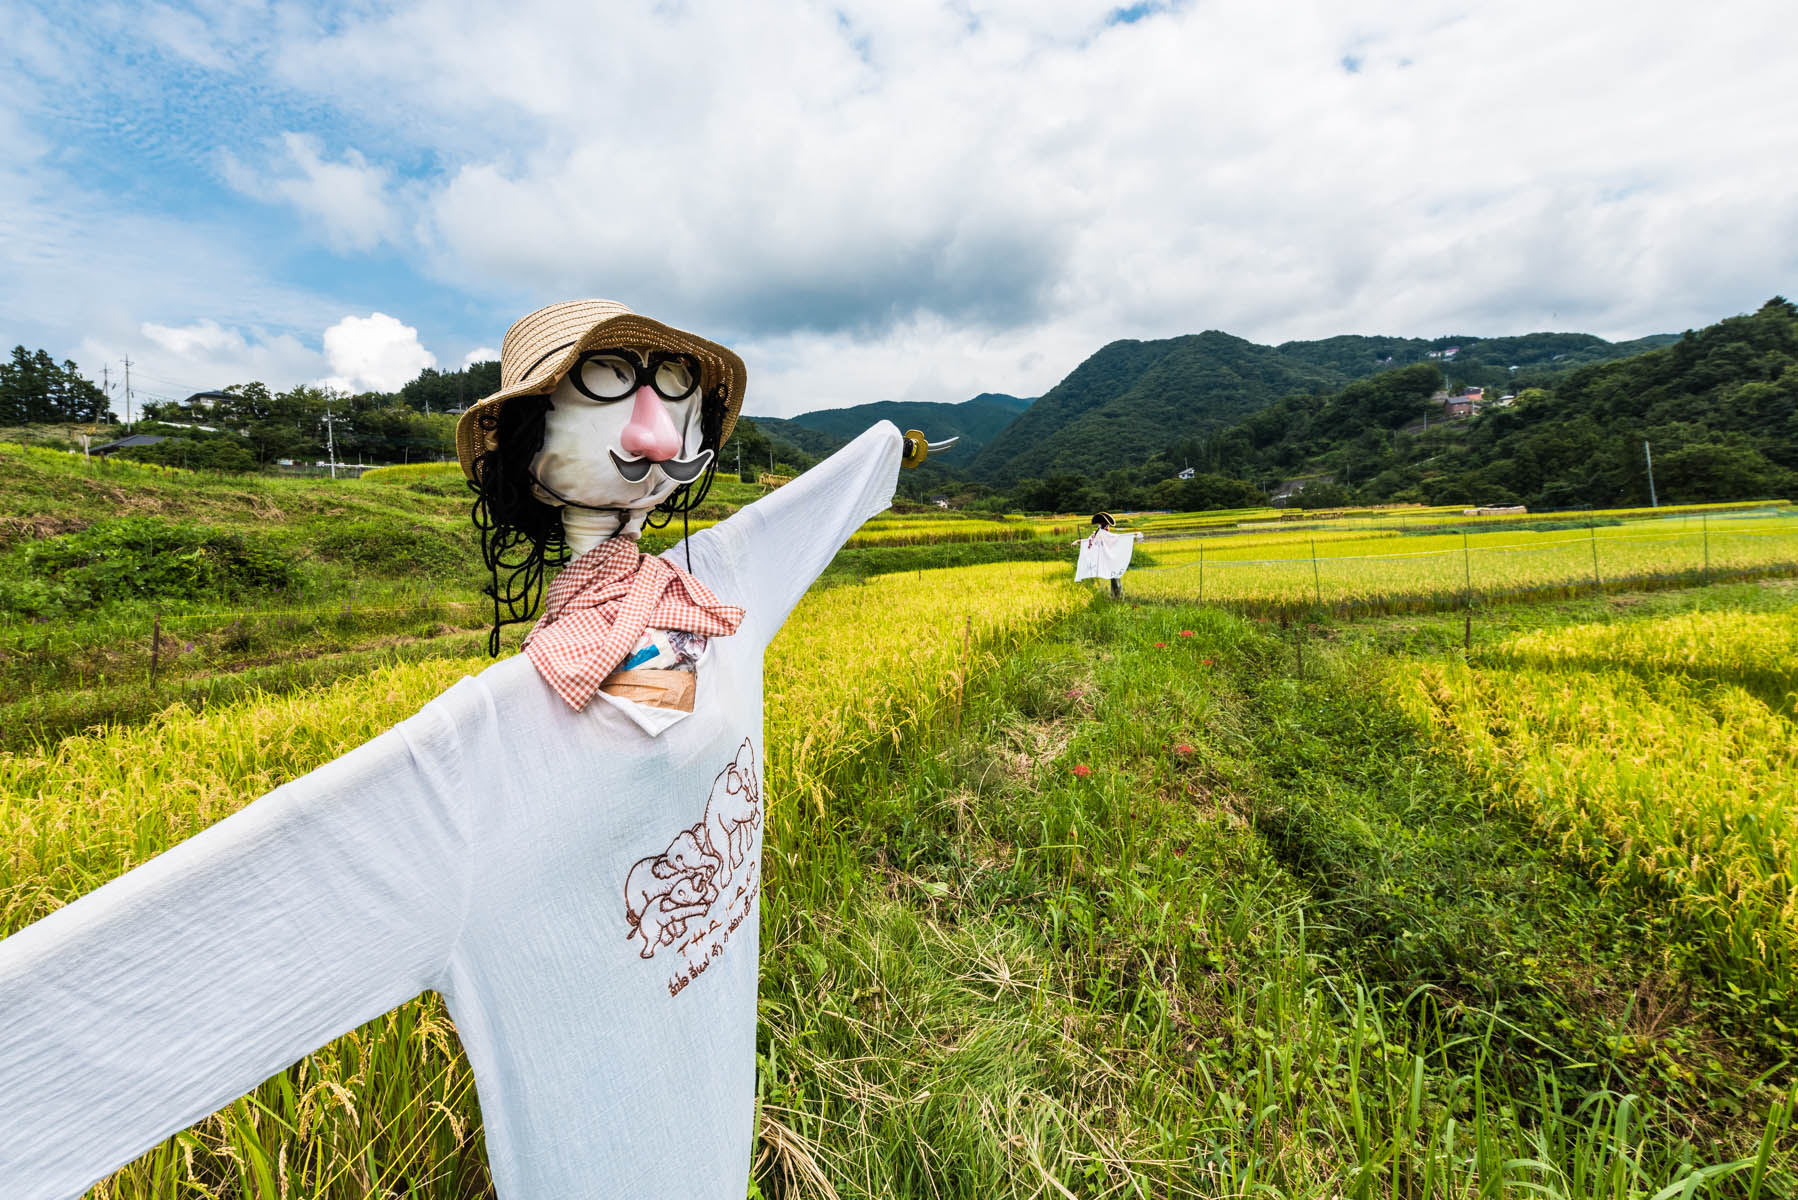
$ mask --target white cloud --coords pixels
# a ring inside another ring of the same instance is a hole
[[[357,149],[347,148],[341,161],[328,160],[316,136],[287,132],[280,139],[280,151],[258,168],[245,163],[228,151],[221,154],[221,170],[228,184],[244,195],[264,201],[284,203],[315,224],[333,248],[340,251],[367,251],[397,236],[400,226],[392,171],[369,163]]]
[[[513,316],[569,295],[604,295],[740,347],[752,367],[751,407],[768,413],[899,396],[957,400],[984,390],[1037,393],[1107,340],[1221,329],[1266,341],[1349,332],[1498,334],[1559,327],[1622,337],[1682,328],[1753,307],[1798,275],[1798,212],[1777,198],[1798,193],[1798,94],[1776,49],[1796,32],[1789,0],[1743,0],[1712,21],[1666,1],[1408,0],[1171,3],[1116,23],[1116,0],[1011,0],[925,7],[856,0],[754,6],[702,0],[608,11],[602,39],[581,0],[434,0],[327,10],[231,8],[221,0],[202,25],[152,9],[145,36],[171,49],[212,91],[177,73],[150,83],[174,114],[168,146],[203,144],[239,192],[302,214],[301,235],[261,258],[239,225],[185,224],[145,207],[111,209],[49,168],[0,166],[0,262],[25,328],[103,329],[118,345],[146,319],[184,330],[200,322],[307,338],[343,313],[400,307],[410,285],[449,299],[411,310],[437,344],[490,347]],[[82,26],[28,21],[8,62],[45,98],[103,84],[105,57],[67,66]],[[254,96],[257,123],[233,130],[249,104],[201,120],[208,95]],[[22,135],[57,146],[58,134],[7,118],[0,99],[0,146]],[[329,270],[304,257],[307,230],[338,255]]]
[[[287,380],[317,371],[323,360],[319,354],[292,335],[253,328],[247,331],[223,326],[209,317],[182,327],[145,322],[139,330],[149,345],[116,347],[109,354],[104,343],[93,342],[99,361],[111,362],[135,354],[139,386],[150,392],[165,394],[176,387],[183,396],[197,390],[212,390],[242,382],[269,381],[280,387]]]
[[[1786,5],[1762,1],[1733,8],[1729,20],[1690,22],[1678,8],[1608,0],[1571,9],[1550,0],[1491,7],[1452,2],[1270,6],[1251,0],[1180,6],[1108,26],[1113,4],[1007,4],[928,9],[866,2],[760,9],[706,2],[612,14],[605,45],[631,45],[631,55],[545,55],[531,30],[580,28],[584,8],[571,0],[523,0],[500,11],[468,0],[371,15],[283,48],[279,71],[362,117],[428,128],[453,165],[424,198],[419,266],[447,284],[541,301],[599,294],[774,354],[760,376],[777,384],[782,412],[837,401],[827,380],[852,376],[865,397],[1040,390],[1044,377],[1016,367],[1024,345],[1047,357],[1066,339],[1077,359],[1115,336],[1166,336],[1215,326],[1266,341],[1352,332],[1516,332],[1551,325],[1622,336],[1682,327],[1759,303],[1798,270],[1798,223],[1767,199],[1798,190],[1798,97],[1764,49],[1793,24]]]
[[[347,391],[395,391],[417,376],[422,369],[436,366],[436,357],[419,343],[417,329],[383,313],[376,312],[366,317],[346,316],[323,332],[323,348],[332,372],[322,383]]]
[[[489,346],[480,346],[470,351],[464,356],[463,363],[464,368],[483,362],[498,361],[500,357],[500,351]]]

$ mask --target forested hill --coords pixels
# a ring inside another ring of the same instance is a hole
[[[971,473],[982,481],[1005,486],[1021,478],[1069,472],[1093,476],[1146,461],[1174,435],[1203,436],[1291,392],[1329,389],[1346,381],[1341,372],[1288,358],[1276,350],[1216,331],[1156,341],[1117,340],[1093,354],[992,440],[972,462]]]
[[[944,465],[966,467],[982,447],[1032,404],[1032,400],[998,393],[984,393],[961,403],[905,402],[879,402],[811,412],[787,419],[755,417],[756,424],[770,435],[787,441],[814,455],[830,453],[880,420],[889,420],[901,429],[918,428],[934,440],[957,436],[962,440],[940,457]]]
[[[1538,377],[1545,371],[1564,372],[1577,367],[1628,357],[1679,341],[1678,334],[1658,334],[1614,344],[1594,335],[1575,333],[1534,333],[1519,336],[1488,338],[1468,336],[1415,339],[1345,335],[1314,341],[1281,343],[1277,348],[1282,354],[1354,378],[1368,374],[1369,366],[1381,370],[1428,362],[1441,366],[1457,384],[1496,388],[1508,388],[1514,371]]]
[[[1751,315],[1733,317],[1624,360],[1578,368],[1547,387],[1523,389],[1511,408],[1490,408],[1471,420],[1441,421],[1419,430],[1420,417],[1441,410],[1427,399],[1442,380],[1432,364],[1382,372],[1330,396],[1291,396],[1184,451],[1199,468],[1272,487],[1284,478],[1325,477],[1330,498],[1368,502],[1415,500],[1430,503],[1525,503],[1538,508],[1648,504],[1650,497],[1643,441],[1652,444],[1656,497],[1661,504],[1790,496],[1798,489],[1798,308],[1778,296]]]
[[[1618,359],[1676,339],[1674,334],[1615,344],[1588,334],[1540,333],[1504,338],[1452,337],[1425,339],[1349,335],[1266,347],[1217,331],[1162,340],[1112,342],[1090,357],[989,443],[973,462],[969,473],[984,482],[1004,486],[1025,478],[1070,472],[1093,477],[1141,463],[1176,440],[1207,437],[1288,395],[1330,393],[1359,378],[1413,364],[1440,365],[1449,384],[1501,387],[1518,378],[1545,380],[1582,364]]]

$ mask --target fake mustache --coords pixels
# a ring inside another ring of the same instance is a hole
[[[659,468],[668,479],[681,484],[691,483],[698,479],[711,461],[713,453],[710,449],[704,450],[690,459],[675,458],[659,461],[646,458],[624,458],[614,449],[608,449],[617,471],[627,482],[640,483],[646,479],[652,467]]]

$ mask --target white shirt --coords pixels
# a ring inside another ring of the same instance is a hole
[[[1128,568],[1136,541],[1142,537],[1141,533],[1119,534],[1106,529],[1099,529],[1082,541],[1076,568],[1076,581],[1092,578],[1118,579]]]
[[[503,1200],[743,1196],[751,1154],[762,818],[762,653],[797,601],[854,529],[890,503],[903,444],[898,430],[884,421],[813,470],[691,540],[695,575],[748,614],[737,634],[713,639],[699,667],[693,716],[655,737],[610,703],[571,712],[519,654],[464,679],[409,719],[0,943],[0,1198],[26,1200],[74,1198],[94,1181],[336,1037],[430,988],[443,994],[475,1074],[494,1184]]]

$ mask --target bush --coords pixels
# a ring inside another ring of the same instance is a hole
[[[210,436],[176,436],[154,445],[129,447],[117,452],[119,457],[188,469],[241,473],[255,471],[257,464],[251,448],[232,435]]]
[[[61,612],[87,610],[114,600],[142,598],[177,600],[283,589],[293,581],[293,569],[288,559],[264,539],[146,517],[130,517],[98,523],[80,532],[29,543],[9,554],[1,570],[0,607],[27,615],[46,616]]]

